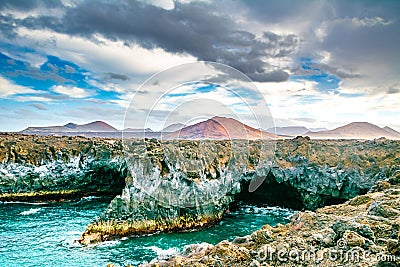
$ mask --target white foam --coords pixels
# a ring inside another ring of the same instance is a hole
[[[105,241],[101,243],[97,244],[95,244],[95,246],[102,247],[107,247],[114,246],[121,243],[122,242],[118,240],[115,240],[111,241]]]
[[[87,197],[82,197],[81,200],[84,200],[89,201],[101,198],[102,197],[96,196],[85,196]]]
[[[179,252],[179,249],[175,247],[170,248],[166,249],[163,249],[156,246],[149,246],[151,247],[146,247],[144,248],[150,249],[157,253],[157,258],[160,259],[167,259],[173,255]]]
[[[69,231],[68,230],[67,235],[80,235],[83,233],[79,231]]]
[[[21,212],[20,215],[29,215],[34,214],[40,211],[42,209],[40,208],[32,208],[26,211]]]

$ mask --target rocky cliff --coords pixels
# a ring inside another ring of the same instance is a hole
[[[311,140],[304,138],[277,141],[267,145],[261,141],[211,141],[171,140],[162,143],[155,139],[125,142],[117,139],[109,139],[74,137],[60,137],[11,134],[0,134],[0,201],[13,200],[59,200],[77,198],[87,195],[104,195],[115,196],[106,211],[88,226],[81,239],[82,243],[97,242],[130,235],[137,235],[165,231],[179,231],[212,224],[222,219],[224,213],[240,201],[285,206],[297,209],[314,210],[325,205],[341,203],[355,196],[365,193],[379,180],[384,180],[400,170],[400,142],[383,139],[371,141],[339,140]]]
[[[120,140],[77,137],[59,137],[13,134],[0,134],[0,200],[27,200],[31,201],[40,200],[58,200],[76,198],[88,195],[105,195],[114,196],[121,193],[127,174],[127,170],[122,157]]]
[[[236,238],[231,242],[225,240],[215,245],[205,243],[186,246],[183,252],[172,257],[168,260],[155,261],[141,265],[141,267],[194,266],[249,266],[253,267],[264,266],[383,266],[394,267],[400,265],[400,172],[396,172],[388,181],[379,181],[368,194],[358,196],[343,204],[318,208],[315,212],[307,211],[295,213],[288,224],[274,227],[267,225],[247,236]]]
[[[311,141],[306,138],[297,138],[293,140],[278,141],[273,156],[275,160],[272,165],[260,157],[263,147],[261,141],[244,141],[233,143],[226,141],[168,141],[162,143],[155,139],[147,140],[143,143],[130,143],[128,148],[127,163],[131,176],[126,181],[126,186],[121,195],[115,198],[103,215],[88,226],[80,241],[85,244],[107,240],[122,236],[146,234],[162,231],[173,231],[190,229],[214,223],[220,220],[225,212],[229,211],[229,206],[239,200],[255,202],[268,203],[300,209],[305,208],[311,210],[329,204],[341,203],[355,196],[366,192],[379,180],[386,179],[400,168],[400,157],[399,142],[387,140],[363,141],[344,140],[330,141]],[[263,182],[255,192],[248,192],[257,180]]]

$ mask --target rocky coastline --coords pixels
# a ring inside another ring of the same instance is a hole
[[[232,143],[225,141],[166,141],[162,143],[155,139],[146,139],[143,147],[134,147],[131,157],[140,157],[139,161],[129,161],[124,153],[124,143],[120,139],[42,136],[13,134],[0,134],[0,201],[62,201],[90,195],[105,195],[114,197],[109,206],[102,215],[88,225],[80,240],[81,244],[90,244],[119,238],[160,232],[183,231],[207,226],[219,222],[232,206],[245,202],[283,206],[299,210],[310,210],[303,214],[318,214],[322,207],[341,203],[368,192],[378,182],[387,180],[400,172],[400,141],[383,139],[369,141],[345,140],[311,140],[301,137],[290,140],[277,140],[273,152],[274,164],[264,166],[259,158],[260,145],[258,141],[245,142],[244,147],[247,153],[240,150],[232,151]],[[264,182],[253,193],[248,191],[251,181],[261,177]],[[162,187],[149,188],[156,180]],[[192,162],[202,162],[198,166]],[[182,202],[173,203],[177,199]]]
[[[247,157],[240,156],[246,153],[232,153],[229,142],[221,141],[209,141],[205,144],[198,141],[187,141],[181,142],[167,141],[162,143],[155,139],[146,140],[146,148],[132,157],[140,156],[140,161],[133,161],[131,173],[134,177],[128,177],[122,193],[114,198],[105,212],[88,226],[79,241],[84,244],[90,244],[127,236],[136,236],[160,232],[183,231],[212,224],[221,220],[225,212],[229,212],[230,206],[240,201],[284,206],[297,209],[315,210],[326,205],[342,203],[358,195],[366,193],[377,181],[388,179],[400,167],[397,162],[399,157],[399,142],[387,140],[363,141],[352,140],[324,141],[311,141],[306,138],[298,138],[294,140],[277,141],[274,158],[277,163],[273,167],[260,165],[256,171],[251,163],[256,162],[259,143],[255,141],[249,143],[250,151]],[[263,177],[263,184],[254,192],[250,193],[248,189],[249,184],[256,177]],[[185,164],[194,158],[203,163],[194,170]],[[171,151],[174,153],[166,153],[162,151]],[[177,200],[181,202],[170,202]]]
[[[0,201],[58,201],[78,199],[84,196],[107,196],[114,197],[122,191],[127,173],[121,151],[121,141],[117,139],[110,139],[75,137],[65,137],[27,135],[8,133],[2,133],[0,137]]]
[[[167,260],[156,261],[139,265],[143,267],[195,266],[303,266],[399,266],[400,262],[400,172],[397,173],[387,181],[380,181],[366,194],[357,196],[342,204],[320,208],[315,211],[304,211],[295,213],[288,224],[272,227],[267,225],[247,236],[239,237],[230,242],[226,240],[214,245],[205,243],[189,245],[185,247],[183,252],[174,256]]]

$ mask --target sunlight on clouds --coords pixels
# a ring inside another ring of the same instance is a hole
[[[38,92],[28,87],[17,85],[12,82],[1,76],[0,77],[0,97],[6,97],[11,96],[17,94],[28,94],[35,93]]]
[[[127,45],[121,41],[111,41],[99,35],[94,36],[95,41],[79,37],[72,37],[68,35],[47,30],[29,30],[21,26],[17,31],[18,35],[22,38],[21,42],[32,45],[38,42],[42,45],[36,47],[43,52],[54,55],[67,60],[71,61],[84,67],[99,72],[112,72],[126,74],[148,74],[160,71],[168,67],[181,64],[195,61],[195,57],[185,54],[179,54],[169,53],[160,48],[151,49],[147,49],[135,44]]]
[[[110,103],[119,105],[120,106],[124,108],[128,108],[131,102],[133,97],[136,94],[133,92],[131,93],[129,93],[120,95],[119,99],[116,99],[110,100]]]
[[[19,102],[50,102],[54,100],[52,99],[40,96],[17,96],[12,99],[14,99]]]
[[[283,121],[285,124],[277,126],[299,125],[309,127],[334,127],[341,126],[345,123],[349,123],[355,121],[367,121],[382,126],[389,125],[393,125],[393,120],[391,116],[385,117],[380,116],[380,112],[392,112],[399,109],[400,103],[400,98],[392,97],[382,94],[371,95],[367,97],[359,95],[348,97],[341,94],[348,91],[341,87],[338,94],[326,94],[319,92],[316,88],[317,83],[310,81],[289,81],[281,83],[257,83],[256,85],[264,95],[268,104],[270,104],[271,113],[277,121]],[[307,122],[307,120],[297,121],[289,118],[300,118],[298,117],[311,118],[315,119]],[[312,100],[316,101],[307,101],[307,99]]]
[[[174,2],[173,0],[142,0],[142,2],[148,3],[158,7],[160,7],[164,9],[169,10],[173,9],[175,7]]]
[[[59,8],[47,8],[43,6],[39,6],[35,8],[28,11],[30,12],[27,12],[21,11],[14,9],[15,10],[9,9],[7,9],[0,12],[0,15],[6,16],[10,16],[17,19],[24,20],[22,19],[32,18],[36,18],[45,16],[52,17],[56,17],[56,18],[60,17],[64,15],[65,11]]]
[[[84,98],[92,95],[92,94],[85,90],[81,88],[75,87],[70,87],[59,85],[57,85],[52,87],[52,90],[60,94],[66,95],[72,98]]]

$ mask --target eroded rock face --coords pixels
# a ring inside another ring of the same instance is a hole
[[[102,216],[88,226],[82,237],[81,242],[87,244],[129,235],[139,235],[155,232],[184,230],[207,225],[219,221],[235,199],[250,200],[256,197],[262,204],[274,199],[271,190],[291,191],[294,200],[285,204],[293,208],[293,203],[299,204],[295,208],[304,208],[312,210],[322,206],[341,202],[368,191],[378,180],[386,179],[400,168],[397,162],[399,155],[399,142],[391,141],[378,142],[370,141],[313,141],[300,139],[279,141],[274,155],[276,159],[273,167],[267,162],[261,162],[259,156],[260,142],[254,141],[237,145],[237,150],[233,153],[231,144],[227,141],[168,141],[163,143],[155,140],[146,140],[146,145],[137,150],[133,149],[128,162],[132,177],[127,179],[127,184],[121,195],[115,198]],[[254,193],[246,193],[247,187],[252,179],[261,177],[265,179],[263,185]],[[196,160],[193,165],[190,160]]]
[[[26,200],[31,201],[56,200],[76,198],[86,195],[107,195],[114,196],[121,193],[122,189],[125,185],[125,178],[127,174],[127,169],[121,151],[121,140],[75,137],[31,136],[15,134],[0,134],[0,200]]]
[[[237,238],[231,242],[223,241],[215,245],[190,245],[180,254],[173,256],[169,259],[142,265],[142,267],[165,266],[399,266],[400,262],[400,186],[387,183],[383,191],[379,184],[372,192],[354,198],[343,204],[324,207],[314,211],[298,212],[292,216],[290,224],[273,226],[265,225],[259,230],[245,237]],[[383,202],[388,212],[376,214],[370,212],[376,207],[381,206]]]
[[[162,143],[156,140],[146,140],[146,146],[133,146],[127,162],[121,140],[77,137],[30,136],[15,134],[0,134],[0,200],[58,200],[89,195],[117,195],[103,214],[88,226],[82,238],[83,243],[97,242],[123,236],[161,231],[177,231],[201,227],[219,221],[232,203],[239,200],[313,210],[324,205],[342,202],[367,191],[378,181],[388,179],[393,183],[399,180],[400,166],[400,142],[387,140],[365,141],[340,140],[336,141],[300,139],[277,141],[275,151],[271,150],[274,161],[272,166],[259,155],[263,149],[259,141],[242,142],[182,140],[178,142],[170,141]],[[369,212],[371,216],[392,216],[397,213],[382,201],[371,206]],[[248,193],[249,182],[260,177],[264,182],[254,193]],[[380,182],[374,187],[384,191],[388,183]],[[352,200],[356,204],[369,202],[366,197]],[[137,161],[133,157],[144,158]]]

